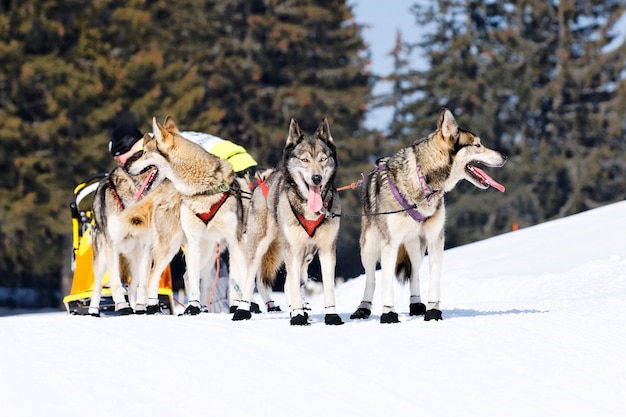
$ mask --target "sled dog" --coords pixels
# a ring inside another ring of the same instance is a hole
[[[103,278],[108,269],[109,280],[116,311],[121,315],[136,313],[154,314],[159,312],[158,291],[161,273],[179,250],[182,239],[179,216],[180,208],[180,198],[170,182],[160,177],[157,167],[148,167],[136,176],[129,175],[124,167],[115,167],[99,185],[94,195],[93,208],[95,223],[92,236],[93,252],[94,289],[89,308],[89,314],[98,316],[101,296]],[[129,303],[125,298],[122,283],[130,274],[131,280],[128,290]]]
[[[344,324],[341,318],[336,312],[334,291],[336,258],[336,242],[339,226],[340,204],[334,182],[338,165],[336,150],[327,119],[324,118],[313,135],[305,135],[295,119],[291,119],[281,166],[266,180],[266,187],[256,187],[251,200],[246,228],[246,244],[248,259],[247,277],[245,281],[242,300],[233,316],[234,321],[251,319],[249,307],[254,288],[255,276],[261,267],[266,271],[263,275],[272,276],[284,262],[286,270],[285,294],[290,307],[292,325],[309,325],[300,291],[300,284],[307,274],[308,265],[317,250],[321,265],[325,307],[325,323],[332,325]]]
[[[153,138],[144,142],[144,148],[142,156],[131,164],[129,171],[133,173],[140,172],[148,166],[156,166],[161,174],[170,180],[181,197],[180,221],[184,236],[184,251],[186,267],[186,288],[189,304],[184,314],[195,315],[201,313],[200,296],[200,277],[203,271],[209,271],[216,260],[215,245],[219,243],[228,249],[230,258],[230,289],[231,305],[237,303],[236,299],[246,273],[246,263],[243,251],[243,207],[239,188],[241,179],[236,179],[232,167],[229,163],[206,151],[199,145],[183,137],[172,118],[168,116],[162,126],[153,118]]]
[[[382,308],[381,323],[394,323],[399,322],[394,306],[393,280],[396,275],[401,280],[408,279],[410,283],[410,315],[424,315],[425,320],[439,320],[443,317],[440,308],[440,280],[444,247],[444,227],[445,217],[444,194],[452,190],[458,182],[464,179],[480,189],[493,187],[504,193],[504,187],[475,165],[480,164],[490,167],[502,167],[507,159],[506,155],[483,146],[480,138],[470,131],[459,128],[453,115],[448,109],[442,108],[439,113],[437,130],[429,135],[398,151],[391,156],[378,161],[377,166],[365,178],[362,195],[363,214],[360,241],[361,249],[360,256],[366,275],[366,283],[362,301],[355,312],[351,315],[351,319],[364,319],[370,316],[375,286],[375,268],[380,259],[382,278]],[[427,249],[430,273],[427,306],[421,302],[418,271]]]

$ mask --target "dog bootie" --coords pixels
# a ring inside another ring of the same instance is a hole
[[[359,307],[352,315],[351,313],[350,319],[365,319],[369,318],[371,314],[371,310],[367,308],[361,307]]]
[[[391,312],[383,313],[380,318],[380,323],[386,324],[395,323],[400,323],[397,312],[389,311]]]
[[[198,315],[202,312],[200,304],[198,301],[190,301],[190,303],[182,314],[183,315]]]
[[[332,314],[326,314],[325,317],[325,324],[328,325],[340,325],[344,324],[344,323],[339,315],[335,313],[330,313]]]
[[[424,304],[420,302],[416,303],[411,303],[409,307],[410,307],[410,316],[420,316],[425,314],[426,312],[426,308],[425,304]]]
[[[267,311],[268,312],[280,312],[282,311],[280,307],[280,306],[275,305],[274,301],[270,301],[266,303]]]
[[[251,319],[252,315],[252,314],[249,310],[237,309],[234,313],[232,319],[232,321],[238,321],[247,320]]]
[[[146,314],[149,315],[154,315],[161,314],[161,310],[159,305],[157,304],[155,305],[148,305],[146,310]]]
[[[440,310],[436,309],[426,310],[424,317],[425,322],[426,321],[435,320],[442,320],[442,313]]]
[[[306,326],[310,324],[304,314],[298,314],[290,318],[290,324],[293,326]]]
[[[131,315],[134,313],[133,309],[129,307],[126,307],[119,310],[117,310],[118,315],[120,316],[124,316]]]

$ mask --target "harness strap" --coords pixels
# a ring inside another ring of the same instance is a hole
[[[113,192],[119,207],[122,211],[125,209],[125,206],[115,187],[112,183],[111,185],[111,189]]]
[[[316,220],[309,220],[305,218],[299,213],[295,211],[292,206],[292,210],[300,223],[303,227],[309,236],[309,237],[313,237],[317,228],[321,225],[324,220],[326,216],[322,213]]]
[[[213,204],[208,212],[200,213],[196,213],[196,216],[203,221],[205,225],[209,223],[224,203],[231,193],[228,192],[223,192],[220,200]]]
[[[269,193],[269,189],[267,185],[267,179],[260,181],[256,178],[253,178],[249,183],[249,185],[251,189],[255,189],[257,186],[260,187],[262,192],[266,199],[267,199]]]
[[[416,209],[416,205],[411,205],[400,192],[395,184],[391,179],[389,175],[387,175],[388,185],[394,197],[407,213],[417,222],[422,222],[428,219],[428,217],[424,216]],[[426,181],[425,176],[419,164],[417,164],[416,169],[421,188],[425,196],[426,201],[430,201],[434,194]],[[376,170],[386,170],[388,165],[382,164],[377,167]]]

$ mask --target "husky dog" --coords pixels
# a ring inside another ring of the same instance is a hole
[[[230,283],[231,305],[236,303],[237,290],[242,286],[243,279],[246,275],[246,264],[243,252],[243,209],[241,198],[236,198],[239,184],[229,163],[206,151],[199,145],[183,137],[172,118],[168,116],[163,125],[153,119],[153,138],[144,142],[143,155],[129,166],[129,173],[139,173],[148,166],[156,166],[162,175],[170,180],[182,199],[180,218],[184,236],[184,249],[187,272],[186,287],[189,304],[184,314],[195,315],[201,313],[200,296],[200,277],[203,271],[209,271],[216,258],[214,247],[218,243],[228,248],[230,259]]]
[[[182,239],[179,216],[180,210],[180,198],[170,182],[159,176],[158,168],[148,167],[136,176],[129,175],[123,167],[115,167],[99,185],[94,196],[93,207],[95,224],[93,231],[93,253],[94,289],[89,309],[89,314],[98,316],[101,296],[103,278],[108,269],[109,280],[116,311],[121,315],[131,314],[132,312],[154,314],[159,312],[158,291],[161,273],[179,250]],[[126,301],[122,284],[123,278],[127,278],[129,273],[131,277],[128,294],[130,303]]]
[[[339,226],[340,202],[334,183],[338,165],[334,141],[325,117],[313,135],[304,135],[295,119],[291,119],[281,166],[266,181],[267,196],[263,192],[263,187],[256,187],[251,200],[246,231],[246,244],[248,259],[248,270],[242,300],[232,318],[237,321],[251,318],[249,307],[254,288],[255,276],[261,267],[265,270],[264,276],[271,276],[284,262],[286,267],[285,295],[291,310],[291,325],[309,325],[300,291],[301,280],[306,276],[308,265],[317,249],[321,265],[325,307],[325,323],[332,325],[344,324],[335,309],[334,287],[336,259],[336,242]]]
[[[480,163],[490,167],[502,167],[507,160],[507,156],[483,146],[479,137],[469,131],[459,128],[452,113],[444,108],[439,112],[438,129],[429,136],[401,149],[390,157],[379,160],[377,167],[368,174],[365,180],[362,201],[364,215],[360,239],[362,263],[366,273],[366,284],[362,302],[350,318],[357,319],[369,318],[375,286],[376,261],[380,260],[382,275],[382,298],[383,312],[380,318],[381,323],[399,323],[398,315],[394,310],[393,280],[395,275],[400,279],[410,279],[410,315],[424,315],[425,320],[440,320],[442,316],[440,309],[440,279],[444,246],[444,227],[445,217],[444,194],[453,189],[458,182],[464,179],[481,189],[493,187],[504,193],[504,187],[474,165]],[[430,275],[427,306],[421,303],[418,270],[427,249],[429,257]]]

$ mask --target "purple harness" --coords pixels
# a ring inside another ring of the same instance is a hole
[[[405,197],[400,192],[397,187],[393,182],[388,173],[387,175],[388,185],[393,195],[406,212],[417,222],[422,222],[429,219],[416,210],[416,205],[409,204]],[[420,185],[425,196],[426,201],[429,201],[435,193],[431,189],[427,182],[420,165],[416,164],[416,169]],[[386,170],[387,168],[386,164],[377,166],[377,170]]]

